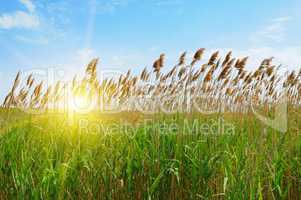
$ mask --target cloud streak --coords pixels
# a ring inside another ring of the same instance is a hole
[[[281,42],[285,40],[286,26],[289,21],[292,20],[292,17],[288,16],[284,16],[286,17],[282,17],[276,18],[270,21],[265,27],[258,31],[253,35],[251,37],[251,41],[255,43],[260,43],[268,41],[273,42],[277,42],[277,43]]]
[[[182,5],[184,2],[181,0],[160,0],[155,3],[157,6],[175,6]]]
[[[24,43],[26,43],[38,45],[45,45],[49,44],[49,40],[47,38],[43,37],[37,37],[39,38],[33,37],[27,37],[22,35],[18,35],[14,38],[17,38],[15,39]]]
[[[126,6],[131,2],[135,0],[117,0],[101,1],[91,0],[89,1],[90,7],[95,7],[96,13],[104,14],[107,13],[113,13],[119,8],[121,8]]]

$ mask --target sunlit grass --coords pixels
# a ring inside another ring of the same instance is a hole
[[[121,113],[109,115],[94,113],[87,115],[75,115],[73,124],[69,123],[68,116],[61,114],[53,114],[33,116],[23,115],[17,111],[11,111],[9,123],[3,125],[0,140],[0,198],[55,199],[72,199],[76,198],[89,199],[215,199],[297,199],[301,193],[301,159],[300,112],[295,112],[290,115],[288,132],[284,134],[265,126],[252,115],[242,117],[237,114],[223,114],[224,123],[232,123],[235,127],[235,132],[231,134],[221,134],[217,131],[209,134],[202,132],[193,131],[192,127],[195,120],[202,124],[212,126],[221,116],[217,115],[205,116],[198,114],[175,114],[171,115],[159,114],[148,116],[137,113]],[[179,129],[162,129],[162,124],[168,125],[177,124]],[[125,124],[129,124],[127,129],[117,129]],[[85,119],[88,124],[82,124]]]

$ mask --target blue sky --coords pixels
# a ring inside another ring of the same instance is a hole
[[[257,0],[247,1],[225,0],[214,1],[204,0],[51,0],[0,0],[0,75],[1,81],[0,100],[8,90],[15,75],[19,70],[26,72],[35,69],[46,69],[53,66],[56,70],[63,70],[66,77],[82,72],[85,64],[93,57],[101,57],[100,68],[125,71],[130,68],[137,72],[146,66],[151,67],[153,61],[163,51],[167,56],[167,64],[176,63],[178,55],[184,51],[192,53],[198,48],[203,47],[207,49],[208,57],[211,51],[218,50],[224,52],[230,49],[233,50],[235,56],[250,56],[249,68],[254,68],[263,58],[274,56],[276,63],[281,63],[286,67],[292,69],[300,67],[301,43],[300,37],[301,31],[301,16],[300,12],[301,4],[300,0]]]

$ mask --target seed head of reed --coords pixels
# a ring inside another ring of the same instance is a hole
[[[13,86],[11,91],[12,91],[13,94],[15,90],[19,85],[20,81],[20,71],[19,71],[16,76],[14,81]]]
[[[197,50],[194,55],[194,60],[198,60],[196,61],[201,60],[202,57],[204,53],[205,49],[206,48],[201,48]]]
[[[161,54],[159,58],[159,59],[156,60],[153,64],[154,72],[159,72],[161,68],[162,68],[164,64],[164,60],[165,54]]]
[[[33,75],[31,73],[28,77],[26,83],[28,87],[32,81]]]
[[[205,50],[205,48],[201,48],[199,49],[195,52],[195,53],[192,61],[190,65],[190,66],[194,66],[197,61],[201,60]]]
[[[185,52],[183,53],[182,53],[179,59],[178,67],[179,66],[186,64],[185,63],[186,56],[186,52]]]
[[[99,58],[96,58],[92,60],[88,65],[86,69],[86,73],[90,74],[94,74],[96,72],[96,68],[99,61]]]
[[[210,58],[208,62],[208,65],[213,65],[217,59],[219,54],[219,51],[217,51],[213,53]]]
[[[226,65],[230,60],[232,55],[232,51],[229,51],[226,56],[223,62],[222,63],[222,67],[226,66]]]

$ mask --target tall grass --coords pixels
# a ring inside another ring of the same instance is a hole
[[[200,124],[212,125],[220,116],[214,115],[208,117],[195,113],[190,114],[160,115],[153,117],[151,121],[140,125],[130,120],[132,113],[124,113],[114,116],[96,115],[85,116],[85,118],[113,129],[98,129],[81,127],[79,122],[74,125],[68,125],[68,120],[62,115],[55,115],[32,116],[31,122],[27,116],[16,121],[13,126],[3,129],[0,140],[0,199],[16,199],[85,199],[298,199],[301,194],[301,157],[300,112],[290,116],[290,127],[288,132],[284,134],[265,126],[253,116],[247,116],[242,120],[235,114],[228,114],[224,116],[225,122],[231,122],[235,127],[234,132],[220,134],[215,128],[211,135],[193,128],[196,119]],[[120,119],[125,123],[134,124],[132,129],[120,129],[112,128],[115,123],[121,126]],[[177,129],[162,129],[162,124],[169,125],[173,123],[179,125]],[[142,120],[146,116],[138,116]]]

